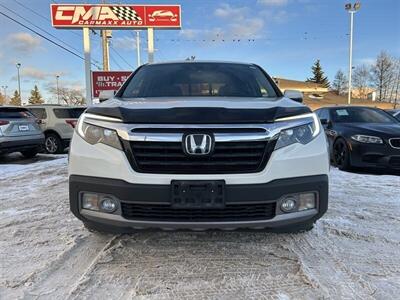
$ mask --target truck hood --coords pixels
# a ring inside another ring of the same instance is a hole
[[[114,98],[97,105],[89,107],[86,112],[99,115],[112,117],[121,119],[125,123],[151,123],[180,124],[212,124],[235,123],[261,123],[272,122],[278,118],[287,117],[312,112],[309,108],[286,97],[269,98],[213,97],[192,97],[188,98],[180,97],[173,98],[169,97],[161,97],[156,98],[140,98],[124,99]]]

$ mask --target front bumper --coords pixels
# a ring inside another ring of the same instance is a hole
[[[354,141],[350,141],[349,144],[351,152],[350,159],[352,166],[357,167],[386,168],[384,169],[400,170],[400,149],[394,148],[387,144],[365,144]]]
[[[81,209],[80,192],[93,192],[111,195],[120,200],[120,203],[147,205],[160,205],[170,208],[170,185],[132,184],[122,180],[75,175],[71,175],[69,179],[70,199],[70,207],[73,214],[84,222],[93,222],[120,227],[139,229],[150,228],[175,229],[191,229],[198,230],[215,228],[222,229],[251,228],[255,229],[268,228],[273,228],[311,221],[315,222],[326,212],[328,205],[328,175],[321,175],[279,179],[263,184],[226,185],[225,196],[226,205],[274,204],[274,213],[272,218],[252,220],[253,219],[241,220],[217,221],[212,219],[205,221],[169,221],[149,218],[137,220],[130,218],[125,218],[121,206],[113,214]],[[314,192],[318,195],[316,208],[304,211],[288,213],[281,212],[278,205],[283,196],[303,192]]]
[[[39,148],[43,146],[44,142],[44,135],[42,134],[38,134],[34,135],[27,136],[7,137],[0,137],[0,153],[8,153],[21,151],[28,150],[34,148]]]

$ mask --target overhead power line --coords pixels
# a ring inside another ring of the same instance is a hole
[[[136,68],[132,66],[134,65],[132,65],[121,55],[120,54],[112,45],[110,45],[110,49],[113,50],[114,53],[123,61],[125,61],[123,62],[131,68],[134,69]]]
[[[54,41],[40,33],[26,25],[22,23],[10,16],[0,11],[0,14],[12,21],[18,24],[23,27],[32,32],[51,43],[55,45],[73,55],[83,60],[85,58],[60,44]],[[100,68],[99,66],[92,62],[90,63],[98,68]]]
[[[51,19],[48,17],[40,13],[25,5],[19,1],[18,0],[14,0],[17,4],[29,11],[45,20],[46,20],[50,23],[51,23]],[[80,37],[81,36],[78,32],[69,29],[68,32],[70,32],[70,33]],[[95,41],[95,40],[91,38],[91,41]],[[51,2],[58,3],[54,1],[53,1]]]
[[[51,22],[51,19],[27,6],[17,0],[14,0],[16,3],[27,10],[49,22]],[[15,12],[5,7],[7,9],[26,21],[37,28],[50,35],[62,43],[75,50],[79,52],[77,49],[69,45],[55,36],[41,28],[30,22],[23,17],[19,15]],[[112,49],[118,57],[126,63],[129,67],[133,68],[131,64],[129,64],[125,58],[121,55],[119,53],[116,49]],[[80,34],[75,31],[71,30],[67,30],[71,33],[75,35],[80,36]],[[98,40],[91,37],[91,41],[95,42],[99,42]],[[118,66],[122,69],[118,63],[114,60],[113,60],[116,64]],[[52,1],[53,3],[57,3],[56,1]],[[4,6],[0,4],[0,5],[4,7]]]
[[[72,46],[60,39],[58,37],[44,29],[38,26],[29,20],[22,16],[16,12],[12,10],[1,4],[0,5],[0,6],[12,13],[26,22],[36,28],[44,32],[58,41],[62,43],[72,49],[78,52],[81,51]]]

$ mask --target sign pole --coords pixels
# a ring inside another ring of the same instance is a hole
[[[154,29],[151,27],[150,27],[147,29],[148,33],[148,61],[149,63],[153,63],[154,61]]]
[[[84,52],[85,68],[85,73],[86,93],[86,105],[92,105],[91,86],[91,68],[90,47],[90,30],[88,27],[84,27],[82,31],[83,31],[83,48]]]

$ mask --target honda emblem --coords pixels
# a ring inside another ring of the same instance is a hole
[[[211,153],[213,146],[213,140],[211,136],[212,135],[204,134],[190,134],[185,136],[184,141],[184,148],[186,153],[190,155],[207,155]]]

